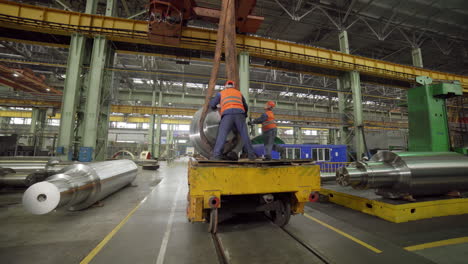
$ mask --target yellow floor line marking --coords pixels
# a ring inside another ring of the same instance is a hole
[[[87,256],[79,263],[81,264],[88,264],[102,249],[112,238],[125,224],[141,205],[146,201],[147,197],[145,197],[136,207],[132,209],[128,215],[107,235]]]
[[[444,246],[458,244],[464,243],[468,243],[468,237],[459,237],[461,238],[456,238],[438,241],[427,243],[411,246],[405,247],[404,249],[408,251],[414,251],[431,248]]]
[[[358,239],[336,228],[321,221],[320,220],[305,213],[304,216],[318,223],[323,226],[328,228],[345,237],[363,246],[376,253],[382,253],[382,251]]]

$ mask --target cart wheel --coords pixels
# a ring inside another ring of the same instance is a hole
[[[277,225],[281,227],[285,226],[289,222],[291,214],[291,206],[289,201],[282,200],[281,199],[279,204],[278,202],[278,208],[277,206],[276,210],[270,211],[270,215],[273,222]]]
[[[210,213],[209,226],[208,231],[211,233],[215,234],[217,232],[218,220],[218,210],[217,208],[213,208]]]

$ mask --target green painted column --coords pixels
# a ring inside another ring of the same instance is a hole
[[[349,74],[352,94],[353,103],[354,129],[354,138],[355,142],[354,142],[356,154],[359,159],[365,153],[364,134],[364,126],[363,117],[362,100],[360,78],[359,72],[355,71],[347,73]]]
[[[83,62],[86,54],[86,38],[84,35],[75,33],[71,37],[67,62],[67,67],[66,76],[62,100],[61,116],[57,146],[57,156],[63,160],[72,160],[73,156],[75,140],[75,131],[78,125],[75,123],[81,122],[81,118],[77,118],[77,107],[81,97],[80,92],[82,82],[81,78]],[[97,9],[98,0],[87,0],[85,12],[88,14],[94,14]]]
[[[33,146],[35,144],[37,136],[36,134],[37,132],[37,125],[40,113],[38,112],[40,112],[39,108],[33,107],[35,108],[32,108],[31,122],[29,131],[30,135],[28,140],[28,144],[29,146]]]
[[[32,112],[31,123],[29,132],[31,136],[30,137],[28,141],[28,145],[33,146],[34,146],[36,150],[40,150],[42,148],[43,142],[43,134],[46,124],[47,113],[47,109],[43,108],[32,108]]]
[[[103,85],[105,61],[106,63],[107,47],[108,43],[104,36],[96,36],[94,40],[89,73],[89,83],[86,95],[86,99],[84,119],[84,133],[82,141],[82,146],[96,149],[98,122],[101,103],[101,96]],[[93,152],[93,160],[95,154]]]
[[[239,88],[245,99],[248,105],[250,102],[250,98],[249,93],[250,83],[249,62],[250,58],[249,57],[249,53],[244,51],[239,53]]]
[[[81,85],[81,79],[82,67],[85,50],[85,45],[86,39],[84,35],[78,34],[72,34],[70,43],[65,83],[62,99],[61,117],[59,130],[57,156],[65,161],[73,159],[73,145],[75,140],[74,137],[77,105],[79,98],[79,93]]]
[[[110,105],[110,92],[113,78],[108,77],[113,75],[103,69],[107,66],[113,67],[114,52],[107,39],[103,36],[97,36],[94,38],[89,73],[89,80],[86,92],[86,99],[83,124],[84,129],[83,133],[82,146],[90,149],[87,151],[92,151],[92,160],[104,160],[106,155],[107,149],[109,115]],[[116,7],[116,0],[108,0],[106,7],[106,16],[114,16]]]
[[[343,92],[338,93],[338,107],[342,123],[339,130],[340,132],[340,144],[344,144],[350,146],[354,145],[354,149],[359,160],[365,152],[364,135],[363,111],[362,108],[362,100],[359,71],[350,71],[337,78],[337,86],[338,90]],[[350,53],[349,43],[347,31],[342,31],[339,35],[339,41],[340,51],[347,54]],[[354,144],[350,144],[352,139],[354,135]],[[350,91],[352,95],[348,95]]]
[[[155,146],[155,125],[156,115],[151,115],[148,129],[148,151],[150,151],[151,155],[154,156],[156,155]],[[156,106],[156,92],[153,88],[152,99],[152,105],[153,107]]]
[[[338,110],[341,116],[341,122],[342,124],[339,129],[339,143],[345,145],[347,144],[348,140],[347,138],[348,134],[348,127],[346,124],[348,119],[346,111],[347,109],[347,102],[348,98],[344,92],[348,89],[345,88],[347,79],[343,76],[339,76],[337,79],[337,89],[340,91],[344,91],[338,93]],[[339,34],[339,43],[340,51],[344,53],[349,54],[349,45],[347,31],[341,31]]]
[[[11,119],[10,117],[0,117],[0,131],[7,130],[9,128],[9,124]]]
[[[414,66],[423,68],[423,62],[421,48],[417,47],[413,47],[411,54],[412,54],[412,62]]]
[[[157,115],[156,118],[156,123],[157,125],[154,138],[154,148],[155,148],[154,152],[154,156],[157,158],[159,158],[161,154],[161,130],[162,120],[161,115]],[[162,106],[163,98],[162,92],[159,92],[158,101],[158,106]]]

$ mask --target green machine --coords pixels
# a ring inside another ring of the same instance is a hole
[[[409,129],[409,142],[408,151],[415,152],[421,152],[425,151],[436,152],[447,152],[451,150],[447,111],[446,108],[446,99],[455,96],[460,96],[464,93],[459,82],[455,81],[451,83],[441,83],[433,84],[431,78],[424,76],[418,76],[415,81],[421,85],[408,90],[408,107]]]

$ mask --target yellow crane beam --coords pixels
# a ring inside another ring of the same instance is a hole
[[[468,76],[459,75],[447,73],[357,56],[320,48],[297,44],[289,42],[246,35],[236,35],[237,49],[247,51],[253,56],[270,59],[343,71],[356,70],[364,74],[395,80],[414,82],[415,77],[421,75],[428,76],[435,80],[460,81],[465,93],[468,93]],[[136,20],[87,14],[23,4],[4,0],[0,0],[0,19],[2,27],[60,35],[70,35],[74,33],[81,33],[89,36],[102,35],[113,41],[150,45],[165,46],[150,42],[147,38],[147,21]],[[181,43],[178,48],[194,50],[214,51],[216,39],[216,31],[198,28],[183,27]]]
[[[150,121],[149,117],[139,116],[129,116],[115,115],[111,115],[110,120],[112,122],[117,122],[140,123],[149,123]],[[0,117],[21,118],[32,118],[32,112],[30,111],[5,110],[0,110]],[[163,124],[175,124],[186,125],[190,124],[191,120],[183,119],[165,118],[161,120]],[[50,117],[50,119],[61,119],[61,114],[57,112],[54,116]]]
[[[111,105],[111,113],[150,115],[165,115],[175,117],[192,117],[198,109],[192,109],[169,107],[137,106],[125,105]],[[342,122],[336,118],[328,118],[298,115],[277,114],[275,119],[282,121],[291,121],[317,123],[333,125],[338,126]],[[56,107],[60,107],[60,103],[56,102],[42,102],[17,99],[6,99],[0,98],[0,106],[40,107],[49,107],[53,105]],[[365,123],[368,127],[386,129],[404,129],[408,127],[407,122],[389,122],[365,121]],[[148,123],[149,121],[148,117],[137,117],[117,115],[112,115],[110,120],[120,122],[141,122]],[[0,116],[13,117],[30,117],[32,112],[26,111],[3,110],[5,111],[0,111]],[[167,118],[166,124],[171,122],[168,120],[176,120],[181,124],[189,124],[191,120],[187,120],[172,118]],[[257,118],[262,114],[258,112],[251,113],[252,118]],[[11,112],[21,112],[21,115],[29,115],[27,116],[12,116]],[[55,117],[60,118],[58,113]],[[10,115],[4,114],[9,113]]]

